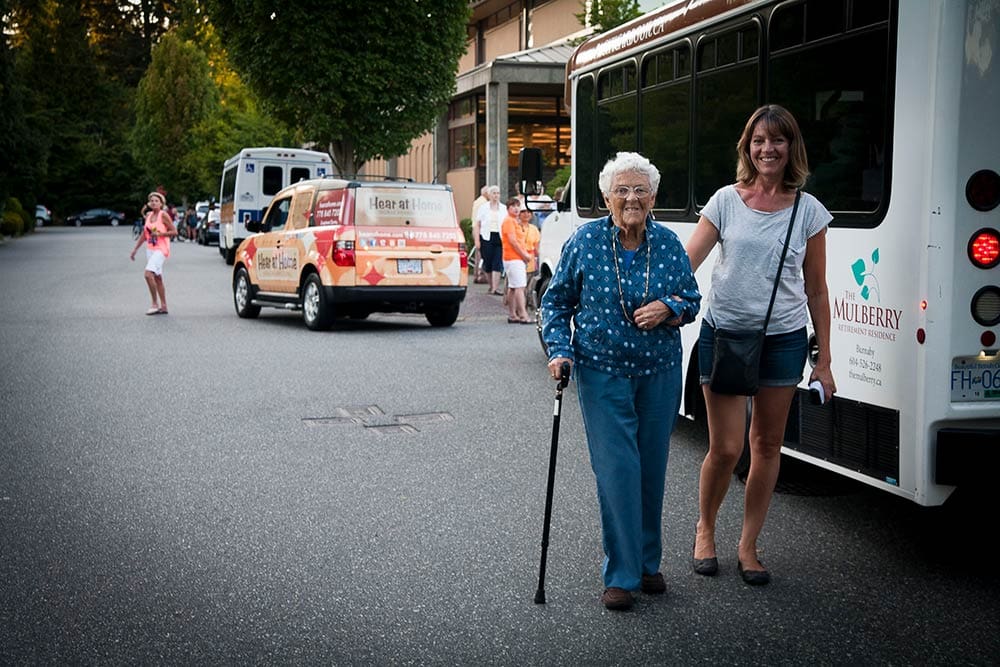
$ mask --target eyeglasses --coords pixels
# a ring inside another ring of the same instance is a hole
[[[627,186],[617,186],[612,190],[611,194],[619,199],[626,199],[630,194],[634,193],[637,198],[643,199],[651,195],[651,191],[649,188],[642,186],[637,186],[633,187]]]

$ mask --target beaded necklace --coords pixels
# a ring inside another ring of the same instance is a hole
[[[626,308],[619,266],[619,259],[617,250],[617,246],[620,242],[617,231],[617,227],[613,227],[611,234],[612,236],[612,246],[614,263],[616,275],[620,306],[624,316],[627,321],[635,326],[636,324],[628,312]],[[647,237],[647,253],[645,275],[645,286],[642,300],[638,307],[645,305],[648,297],[651,259],[651,245]],[[624,252],[624,246],[622,248]]]

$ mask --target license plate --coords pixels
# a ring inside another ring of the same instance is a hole
[[[1000,356],[983,359],[976,356],[970,357],[957,357],[953,359],[951,375],[951,398],[952,402],[965,401],[977,401],[1000,400]]]
[[[409,275],[422,273],[422,260],[418,259],[397,259],[397,273],[401,275]]]

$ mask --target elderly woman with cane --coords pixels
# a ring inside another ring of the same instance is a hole
[[[662,552],[661,519],[669,441],[680,406],[682,354],[678,327],[692,321],[699,310],[701,298],[686,253],[675,234],[650,218],[660,177],[655,165],[637,153],[621,152],[604,166],[598,182],[611,215],[580,226],[564,246],[559,265],[542,300],[543,337],[549,352],[548,370],[556,380],[564,363],[572,364],[599,500],[604,550],[602,603],[610,610],[624,610],[633,606],[633,591],[661,594],[667,589],[659,569]]]

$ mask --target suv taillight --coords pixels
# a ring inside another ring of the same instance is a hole
[[[983,269],[990,269],[1000,264],[1000,233],[993,229],[983,228],[974,233],[970,239],[967,248],[968,255],[974,266]]]
[[[355,260],[354,241],[337,241],[332,252],[332,258],[335,265],[348,267],[355,266]]]
[[[460,262],[460,266],[463,270],[468,268],[468,256],[465,244],[463,243],[458,243],[458,250]]]

